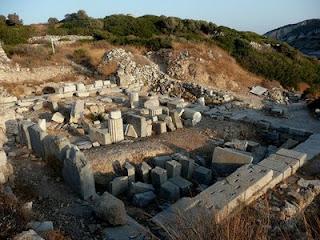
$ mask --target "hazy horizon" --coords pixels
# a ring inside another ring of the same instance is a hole
[[[175,2],[167,0],[158,1],[142,0],[122,0],[118,1],[104,0],[94,0],[90,1],[68,0],[68,2],[60,0],[53,1],[53,0],[44,1],[36,0],[18,0],[12,1],[6,0],[2,0],[0,10],[0,14],[6,16],[10,13],[17,13],[23,20],[25,24],[42,23],[46,22],[49,17],[55,17],[61,20],[65,14],[75,12],[81,9],[85,10],[89,16],[102,18],[109,15],[116,14],[131,14],[137,16],[141,16],[147,14],[173,16],[182,18],[199,19],[213,22],[218,25],[222,25],[242,31],[253,31],[262,34],[274,29],[285,25],[292,24],[309,19],[320,18],[320,1],[316,0],[310,0],[306,1],[298,0],[283,0],[281,1],[271,0],[263,2],[259,2],[252,0],[228,0],[223,2],[215,0],[200,0],[196,1],[192,0],[176,0]]]

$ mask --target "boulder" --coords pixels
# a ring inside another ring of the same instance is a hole
[[[94,200],[94,210],[97,216],[103,220],[107,221],[110,224],[115,226],[118,225],[125,225],[127,222],[127,216],[124,203],[120,200],[107,192],[106,192],[101,196]]]
[[[95,189],[95,185],[94,178],[90,163],[86,159],[83,153],[75,146],[71,146],[66,152],[66,156],[64,160],[63,169],[63,177],[66,183],[76,192],[81,195],[82,199],[88,199],[96,194]]]

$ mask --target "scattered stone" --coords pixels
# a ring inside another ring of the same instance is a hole
[[[140,207],[144,207],[150,204],[155,198],[156,200],[156,196],[153,191],[146,191],[148,192],[138,193],[133,196],[133,205]]]
[[[104,129],[90,128],[89,133],[89,137],[92,142],[97,142],[101,145],[108,145],[112,143],[110,134],[108,130],[109,129]]]
[[[88,199],[96,195],[95,188],[95,184],[93,175],[90,163],[87,160],[82,152],[75,146],[73,146],[66,151],[66,155],[63,166],[63,177],[66,182],[73,190],[81,195],[84,200]]]
[[[39,127],[42,131],[46,132],[47,128],[46,124],[46,120],[44,119],[38,119],[38,123]]]
[[[107,192],[106,192],[101,196],[94,200],[94,210],[97,216],[102,219],[106,221],[110,224],[114,226],[121,225],[123,225],[127,223],[127,216],[125,208],[124,203],[120,200]]]
[[[128,190],[129,182],[128,176],[123,176],[121,177],[117,177],[112,180],[109,184],[109,190],[112,195],[117,196],[127,191]]]
[[[166,164],[166,168],[168,176],[169,179],[175,177],[180,176],[181,174],[182,165],[178,162],[174,160],[170,161],[167,161]]]
[[[151,175],[152,183],[155,188],[160,188],[162,184],[164,184],[167,180],[167,171],[164,169],[159,167],[155,167],[155,168],[151,170]]]
[[[130,195],[134,195],[134,194],[147,192],[152,191],[154,192],[155,191],[154,187],[150,184],[139,182],[135,182],[130,185]]]
[[[179,176],[177,177],[176,177],[169,179],[170,182],[179,187],[181,196],[185,196],[190,195],[192,188],[192,183],[189,181]]]
[[[31,230],[25,231],[17,235],[12,239],[14,240],[45,240],[37,234],[34,230],[30,229]]]
[[[161,185],[160,194],[161,197],[170,201],[175,201],[179,199],[180,197],[180,192],[179,187],[172,183],[173,182],[167,181],[165,183]]]
[[[51,231],[54,229],[53,226],[53,222],[51,221],[37,222],[39,221],[32,221],[27,224],[27,227],[32,229],[38,233],[41,233]]]
[[[124,126],[125,131],[124,132],[125,136],[134,138],[138,138],[138,135],[134,127],[132,126],[134,125],[128,124]]]
[[[212,178],[212,171],[209,169],[202,166],[199,166],[194,169],[193,175],[193,179],[200,184],[210,185]]]
[[[55,112],[57,113],[54,113],[51,119],[53,121],[57,123],[63,123],[65,119],[65,117],[59,112]]]
[[[150,174],[150,170],[151,172],[152,167],[147,164],[146,162],[142,162],[138,167],[137,169],[137,173],[141,180],[142,179],[145,183],[149,182]]]
[[[127,173],[129,183],[135,182],[135,167],[131,164],[128,162],[126,162],[124,167],[126,171],[126,175]]]

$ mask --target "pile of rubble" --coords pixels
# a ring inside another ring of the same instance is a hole
[[[211,89],[192,83],[182,82],[175,80],[165,73],[160,70],[159,65],[152,62],[146,57],[144,57],[147,64],[142,66],[137,64],[133,59],[133,54],[122,49],[114,49],[106,53],[103,59],[103,63],[108,63],[115,60],[118,64],[118,69],[116,75],[117,82],[119,86],[131,89],[144,85],[149,86],[150,90],[162,94],[167,94],[171,96],[182,97],[192,102],[193,102],[200,97],[205,97],[208,104],[220,104],[220,103],[232,101],[234,97],[227,93]]]

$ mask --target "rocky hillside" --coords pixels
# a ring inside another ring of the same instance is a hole
[[[298,49],[304,53],[308,55],[313,56],[320,58],[320,19],[311,19],[313,20],[308,20],[295,24],[287,25],[271,31],[265,34],[266,36],[271,37],[278,40],[286,42],[292,46]]]

